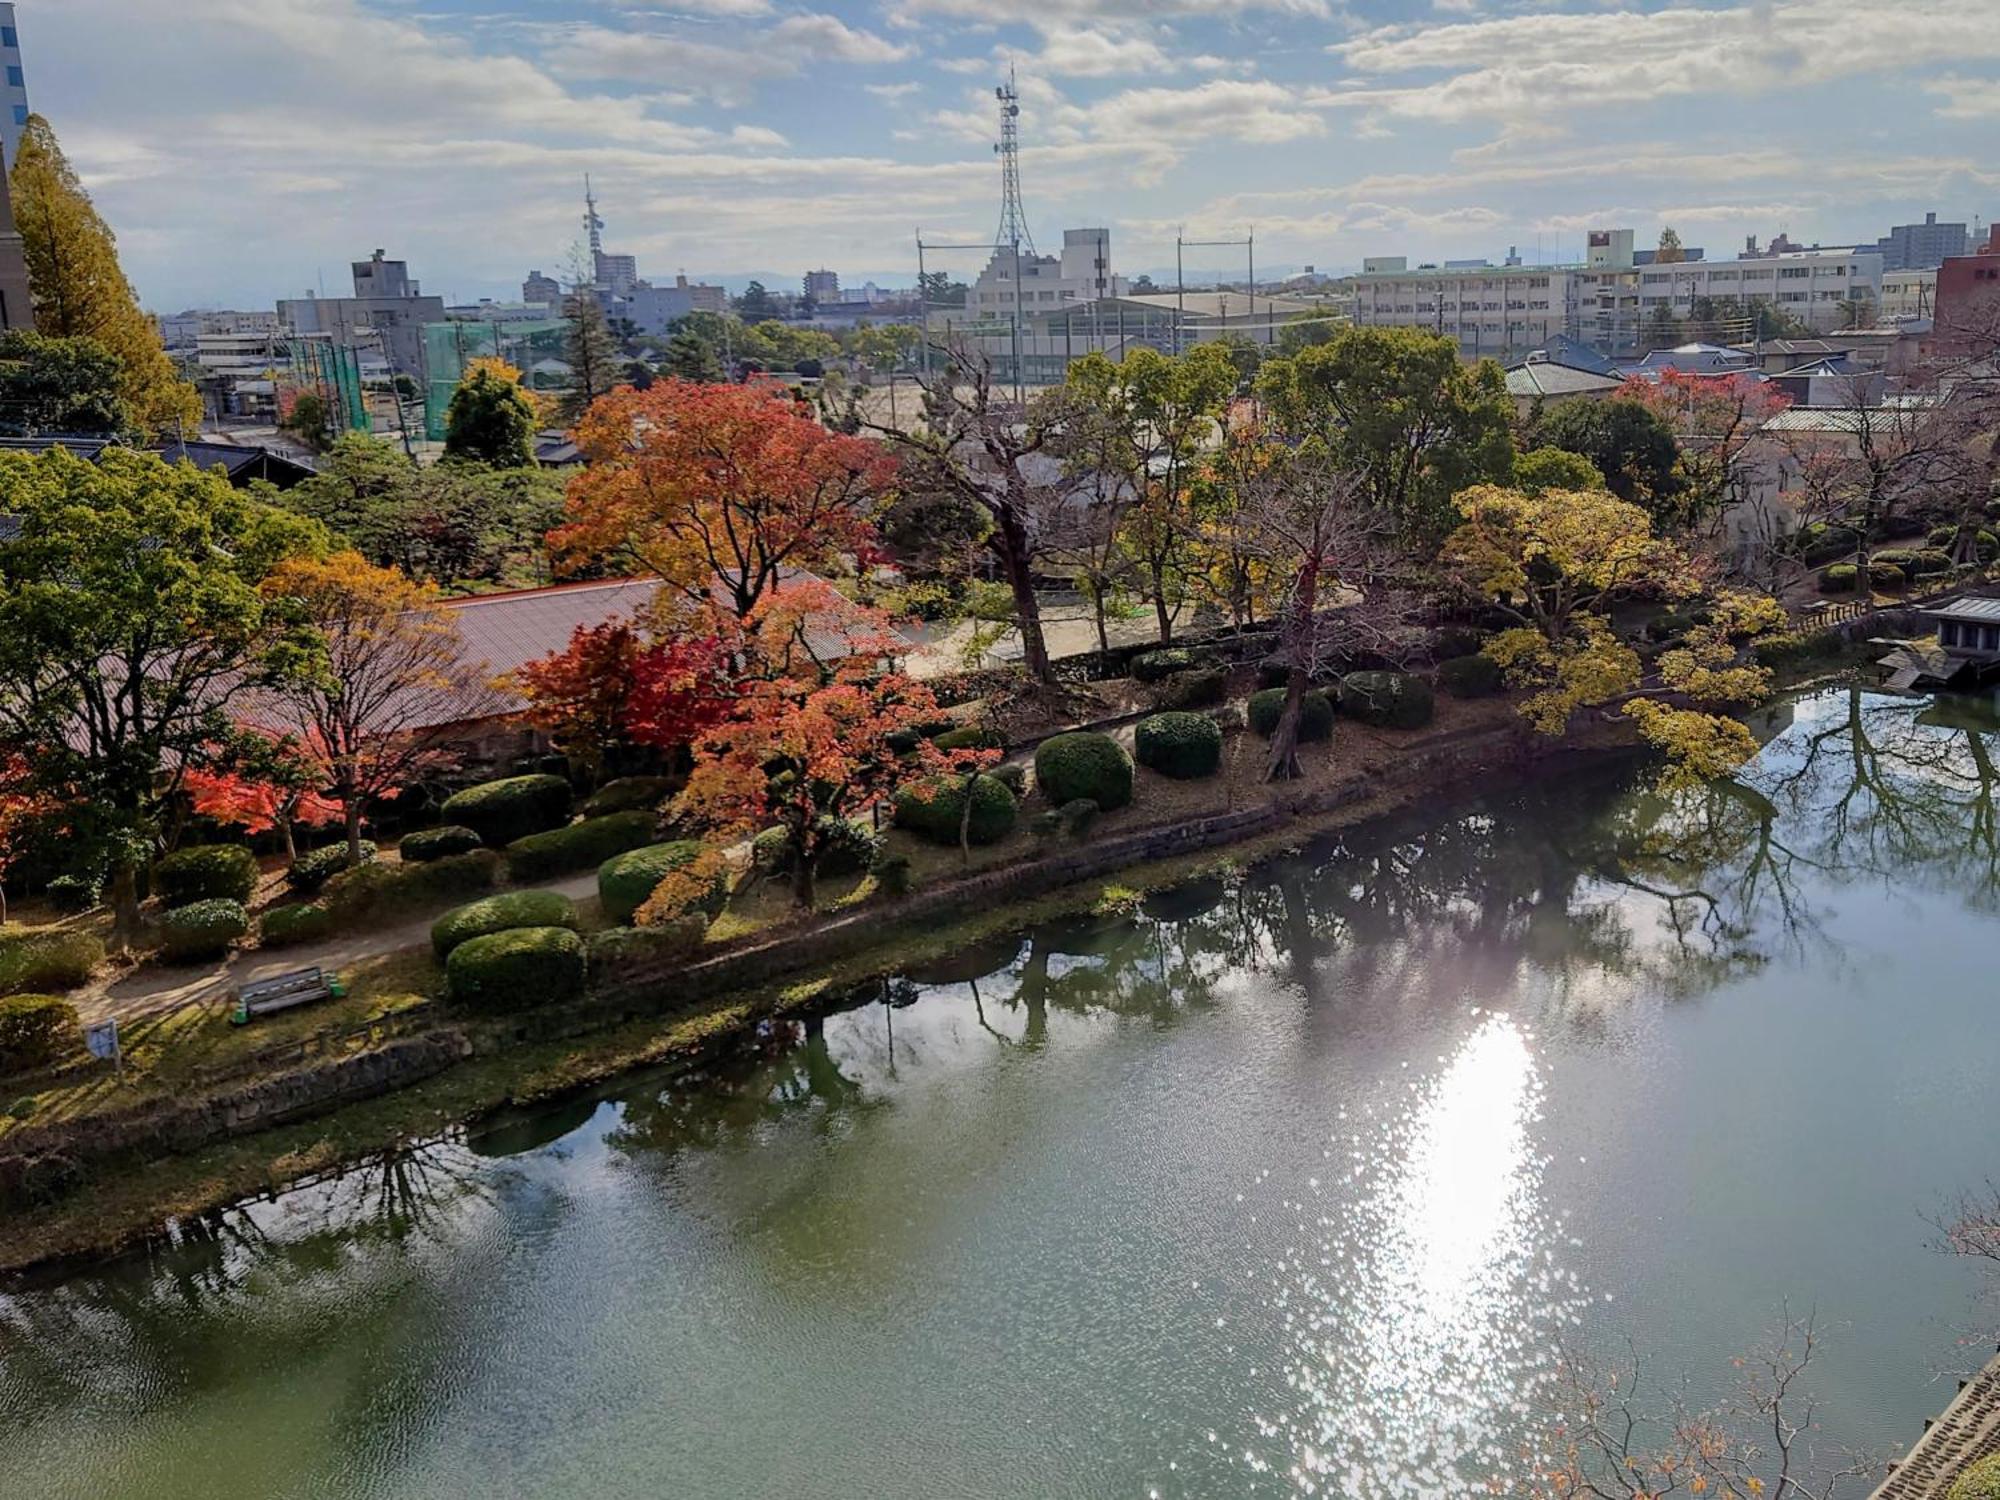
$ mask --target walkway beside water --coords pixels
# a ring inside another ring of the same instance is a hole
[[[2000,1452],[2000,1352],[1982,1370],[1961,1388],[1942,1416],[1928,1426],[1921,1438],[1891,1470],[1889,1477],[1872,1493],[1871,1500],[1943,1500],[1952,1482],[1965,1467],[1982,1458]]]

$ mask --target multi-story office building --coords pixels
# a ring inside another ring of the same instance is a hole
[[[14,3],[0,3],[0,69],[4,69],[4,87],[0,87],[0,150],[4,150],[4,166],[11,171],[30,110]]]
[[[968,293],[965,316],[969,321],[1008,320],[1019,310],[1023,317],[1049,312],[1062,305],[1125,295],[1125,280],[1109,272],[1107,228],[1066,229],[1061,256],[1021,255],[1018,298],[1014,278],[1015,257],[1011,248],[997,250]]]
[[[636,257],[632,255],[606,252],[599,250],[594,255],[595,286],[612,297],[627,297],[638,282]]]
[[[1935,212],[1928,212],[1923,223],[1895,226],[1875,246],[1882,257],[1884,271],[1937,270],[1947,258],[1965,255],[1968,244],[1967,224],[1960,222],[1940,223]]]
[[[563,301],[563,292],[560,284],[555,278],[547,276],[537,269],[529,272],[522,285],[522,302],[532,304],[540,304],[552,310],[560,309]]]
[[[840,300],[841,294],[838,272],[823,268],[806,272],[802,278],[803,294],[817,303],[830,303]]]
[[[358,350],[365,366],[370,352],[381,357],[392,370],[422,379],[425,372],[424,325],[446,321],[442,298],[421,294],[419,285],[408,277],[406,262],[386,260],[379,248],[368,261],[352,262],[355,296],[348,298],[307,297],[279,301],[276,317],[285,330],[298,337],[324,336],[337,346]]]
[[[1889,324],[1931,318],[1934,313],[1939,272],[1935,269],[1917,270],[1885,270],[1882,277],[1882,288],[1878,311],[1878,322]]]
[[[5,172],[0,170],[0,332],[18,329],[31,329],[35,326],[22,237],[16,229],[12,215]]]
[[[1355,278],[1355,325],[1428,328],[1456,339],[1465,357],[1515,358],[1545,345],[1554,334],[1574,338],[1614,356],[1639,352],[1650,325],[1708,319],[1729,305],[1773,304],[1821,333],[1847,325],[1849,300],[1878,301],[1881,293],[1881,256],[1872,249],[1801,250],[1756,259],[1637,264],[1631,230],[1592,231],[1584,264],[1481,266],[1364,272]],[[1732,328],[1701,326],[1696,332],[1721,343]]]

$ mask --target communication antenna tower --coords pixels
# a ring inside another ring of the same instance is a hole
[[[584,224],[594,268],[602,254],[602,234],[604,222],[597,212],[589,175],[585,175],[586,198],[586,213],[584,217]]]
[[[1022,202],[1019,169],[1018,117],[1020,113],[1014,70],[1010,64],[1008,82],[994,89],[999,112],[1001,138],[993,148],[1001,160],[1003,179],[1003,201],[1001,218],[995,243],[996,249],[1025,247],[1030,255],[1035,252]]]

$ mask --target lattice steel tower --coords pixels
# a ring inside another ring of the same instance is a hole
[[[1003,202],[1001,219],[995,243],[997,248],[1022,247],[1032,256],[1034,248],[1022,202],[1019,169],[1018,117],[1020,113],[1013,69],[1010,65],[1008,82],[994,90],[999,110],[1001,140],[993,148],[1001,160],[1003,177]]]
[[[586,212],[584,220],[589,249],[591,253],[593,274],[595,274],[603,254],[602,232],[605,226],[597,211],[589,175],[585,174]]]

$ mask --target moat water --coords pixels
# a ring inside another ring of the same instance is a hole
[[[1815,1309],[1826,1336],[1810,1368],[1822,1448],[1901,1449],[1992,1347],[1978,1272],[1935,1249],[1935,1221],[2000,1170],[2000,832],[1993,718],[1980,708],[1828,692],[1781,712],[1762,758],[1730,784],[1662,797],[1642,767],[1615,767],[1356,832],[1227,880],[1197,882],[1120,913],[1035,927],[869,988],[846,1009],[695,1080],[625,1079],[615,1091],[362,1167],[337,1182],[183,1227],[171,1246],[0,1299],[0,1496],[15,1500],[672,1496],[684,1499],[1454,1495],[1511,1472],[1545,1435],[1568,1355],[1641,1356],[1650,1388],[1722,1402],[1742,1375],[1735,1365],[1785,1313]]]

